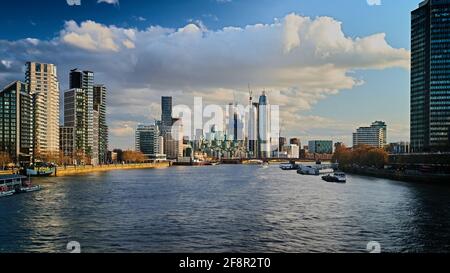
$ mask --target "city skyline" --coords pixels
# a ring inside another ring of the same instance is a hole
[[[0,42],[6,50],[0,52],[0,82],[5,86],[18,75],[24,61],[33,60],[54,63],[59,67],[60,90],[67,90],[69,80],[64,76],[67,70],[78,67],[96,72],[96,78],[109,86],[108,123],[111,128],[111,147],[132,148],[134,131],[138,124],[147,124],[160,117],[159,102],[161,95],[172,95],[176,104],[189,104],[192,95],[202,95],[207,103],[228,103],[235,95],[242,104],[248,100],[247,84],[256,90],[266,89],[273,103],[282,105],[283,136],[298,137],[303,141],[314,139],[330,139],[350,145],[353,130],[375,120],[382,120],[389,124],[389,142],[409,140],[409,37],[410,13],[420,1],[400,4],[384,0],[381,5],[370,6],[365,0],[330,3],[325,7],[316,1],[285,1],[281,4],[264,1],[232,1],[226,4],[213,1],[193,1],[185,11],[181,11],[186,4],[175,4],[177,16],[167,11],[168,19],[163,19],[150,8],[165,9],[165,4],[148,3],[140,5],[140,11],[131,9],[128,1],[121,1],[120,5],[97,4],[86,0],[78,7],[69,6],[64,0],[53,5],[60,13],[57,18],[36,20],[27,29],[38,29],[32,33],[18,30],[24,25],[19,24],[15,30],[3,33]],[[220,42],[232,44],[235,58],[220,54]],[[232,11],[238,8],[256,11],[235,21]],[[389,22],[374,23],[380,14],[385,14],[387,22],[396,19],[395,27],[387,27]],[[349,7],[368,20],[362,23],[346,11]],[[180,51],[187,47],[197,60],[193,61]],[[8,3],[5,8],[10,7],[13,15],[18,4]],[[308,49],[317,54],[311,59],[305,58]],[[377,43],[377,50],[372,50],[366,43]],[[91,11],[97,9],[106,12],[101,16]],[[8,17],[1,19],[6,24],[14,20]],[[188,67],[191,71],[181,71],[178,67]],[[203,63],[206,57],[215,62]],[[302,32],[314,34],[314,39]],[[170,46],[163,53],[163,45]],[[364,53],[358,52],[357,48],[365,49]],[[31,21],[33,15],[25,14]],[[214,12],[218,18],[212,19]],[[102,41],[100,33],[105,34]]]

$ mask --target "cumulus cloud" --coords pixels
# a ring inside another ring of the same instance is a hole
[[[344,89],[350,89],[364,83],[363,79],[357,78],[353,72],[359,70],[398,67],[409,69],[410,52],[405,49],[394,48],[388,44],[384,33],[356,38],[346,36],[339,21],[329,17],[308,18],[293,13],[270,24],[258,24],[241,27],[228,27],[218,30],[209,30],[194,21],[178,29],[152,26],[144,30],[103,25],[93,21],[77,22],[67,21],[57,37],[48,41],[32,39],[13,41],[0,40],[0,60],[12,60],[11,72],[0,72],[0,80],[23,79],[23,72],[19,65],[31,60],[55,63],[58,67],[62,88],[67,87],[67,75],[69,70],[75,67],[96,71],[96,81],[104,83],[110,88],[109,113],[112,132],[117,138],[124,137],[131,129],[123,129],[122,122],[147,122],[156,115],[152,112],[162,95],[174,95],[177,104],[190,104],[194,95],[202,96],[206,103],[225,104],[233,99],[234,94],[244,102],[247,96],[247,84],[251,83],[254,90],[266,89],[273,104],[281,105],[282,117],[285,124],[295,123],[305,110],[310,110],[315,103]],[[290,129],[299,126],[285,126]]]

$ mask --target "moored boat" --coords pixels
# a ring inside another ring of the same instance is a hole
[[[334,183],[346,183],[346,177],[345,173],[341,172],[337,172],[333,174],[329,174],[327,175],[322,177],[323,180],[327,182]]]
[[[33,165],[26,169],[26,174],[27,176],[40,177],[45,177],[53,175],[56,171],[56,167],[54,165],[46,163],[37,163]]]
[[[5,175],[0,177],[0,197],[4,197],[9,196],[20,193],[26,193],[33,192],[41,190],[41,186],[37,185],[32,185],[30,178],[20,175]]]
[[[301,167],[299,165],[294,162],[291,162],[287,164],[280,164],[280,168],[283,170],[297,170]]]

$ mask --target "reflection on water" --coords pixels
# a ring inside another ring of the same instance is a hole
[[[72,177],[48,178],[37,181],[46,187],[41,192],[0,199],[0,252],[65,252],[68,241],[79,241],[84,252],[365,252],[368,241],[380,242],[383,251],[396,252],[450,252],[450,187],[411,184],[357,176],[349,176],[347,185],[325,183],[318,177],[302,176],[290,171],[282,171],[275,166],[265,169],[255,166],[223,166],[210,167],[175,167],[171,169],[119,171]]]

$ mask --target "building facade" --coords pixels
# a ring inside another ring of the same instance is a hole
[[[446,151],[450,150],[450,50],[450,30],[450,0],[427,0],[420,3],[418,8],[411,13],[411,125],[411,148],[412,152]]]
[[[29,92],[33,97],[33,106],[34,118],[33,122],[34,126],[33,132],[34,140],[34,156],[38,159],[46,155],[55,154],[59,154],[59,117],[60,113],[59,96],[59,84],[57,74],[57,67],[52,64],[48,64],[32,62],[28,62],[26,65],[26,82],[29,88]]]
[[[94,72],[90,71],[81,71],[77,69],[70,70],[69,81],[69,89],[81,89],[84,94],[85,103],[84,108],[84,124],[85,128],[84,130],[85,146],[84,150],[86,155],[92,158],[93,147],[94,137],[93,112],[94,106]]]
[[[384,148],[387,144],[387,126],[385,122],[381,121],[376,121],[369,127],[359,127],[353,135],[353,148],[361,145],[365,145],[377,148]]]
[[[259,99],[258,124],[258,136],[259,150],[260,158],[270,158],[271,156],[271,115],[269,101],[264,91]]]
[[[135,147],[136,151],[142,152],[146,157],[151,158],[155,158],[160,155],[164,144],[160,135],[160,128],[156,125],[148,125],[150,126],[143,125],[139,125],[136,130],[135,137]]]
[[[65,147],[61,150],[68,150],[73,151],[79,154],[89,155],[90,151],[88,150],[87,137],[87,122],[86,118],[87,104],[87,97],[86,93],[83,89],[77,88],[73,88],[65,91],[64,96],[64,128],[73,128],[73,141],[68,142],[64,141],[65,145],[71,142],[74,146],[69,149]],[[63,133],[67,132],[63,129]]]
[[[60,146],[61,152],[64,157],[70,158],[71,163],[75,163],[75,157],[76,153],[75,146],[76,139],[75,128],[73,127],[65,126],[61,126],[60,129]]]
[[[19,81],[15,81],[0,91],[0,151],[8,153],[13,161],[22,165],[31,163],[32,159],[33,145],[33,112],[32,97],[28,91],[28,85]]]
[[[98,111],[98,132],[97,136],[98,140],[98,159],[100,164],[103,164],[107,162],[108,143],[109,139],[108,134],[108,127],[106,119],[106,115],[107,105],[106,103],[107,99],[107,88],[103,85],[94,85],[94,111]]]
[[[316,154],[332,154],[333,152],[333,141],[323,140],[312,140],[314,141],[309,141],[308,149],[309,153]]]

